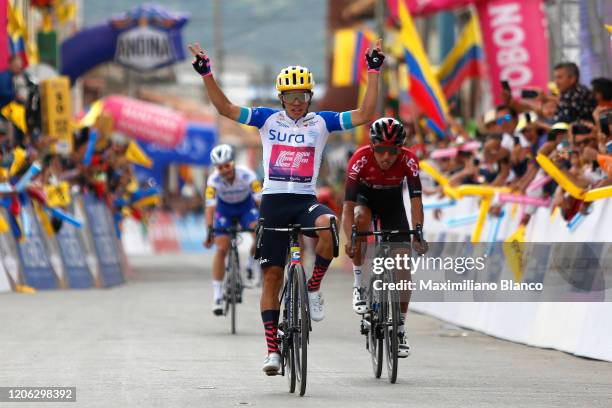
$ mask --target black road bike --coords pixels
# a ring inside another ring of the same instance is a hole
[[[299,241],[299,234],[304,233],[331,230],[333,242],[333,256],[337,258],[339,250],[339,240],[336,217],[332,217],[329,227],[303,227],[298,224],[291,224],[284,228],[263,227],[263,219],[259,220],[257,231],[256,258],[259,258],[259,250],[261,246],[261,237],[264,230],[289,233],[289,252],[288,261],[285,268],[285,274],[284,285],[280,296],[282,311],[282,316],[278,328],[278,337],[281,360],[281,376],[287,374],[289,386],[289,392],[294,393],[297,385],[299,385],[299,395],[303,396],[306,391],[307,375],[307,361],[309,334],[312,329],[309,307],[306,273],[302,264],[302,253]]]
[[[386,356],[387,366],[387,373],[390,383],[395,383],[397,379],[399,338],[398,329],[401,320],[400,301],[397,291],[388,289],[387,284],[396,282],[396,272],[393,268],[389,269],[385,268],[381,274],[370,273],[370,279],[366,293],[367,311],[361,318],[361,334],[366,335],[366,348],[370,353],[374,377],[381,378],[383,363],[383,355]],[[359,237],[376,236],[375,258],[386,258],[390,256],[391,250],[390,238],[394,235],[418,236],[417,230],[388,230],[358,231],[357,226],[353,225],[352,230],[351,243],[354,249]],[[382,289],[375,289],[375,281],[380,281],[377,286]],[[374,225],[378,224],[374,220]]]
[[[225,274],[223,286],[224,290],[225,305],[223,314],[226,316],[230,314],[231,333],[236,334],[236,305],[242,302],[242,292],[244,288],[243,282],[240,271],[240,263],[238,249],[240,242],[239,234],[246,232],[254,232],[255,230],[251,228],[242,228],[239,223],[239,219],[233,219],[231,227],[225,228],[216,228],[212,231],[216,233],[230,234],[230,246],[226,262]]]

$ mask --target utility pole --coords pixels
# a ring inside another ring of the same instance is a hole
[[[377,0],[375,7],[375,14],[376,26],[379,38],[383,40],[384,45],[384,29],[386,13],[386,0]],[[380,82],[379,95],[377,107],[377,110],[382,117],[385,113],[386,102],[387,96],[387,88],[386,83],[383,78],[379,78]],[[380,72],[383,74],[380,76],[384,76],[384,70]],[[387,59],[387,64],[389,61]]]

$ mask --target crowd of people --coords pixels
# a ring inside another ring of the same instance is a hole
[[[25,238],[21,219],[22,207],[29,199],[45,207],[70,207],[71,199],[66,196],[73,192],[91,192],[109,205],[114,215],[118,234],[121,219],[128,214],[138,219],[144,219],[151,204],[157,204],[159,197],[157,188],[151,185],[142,185],[137,181],[132,160],[128,150],[133,146],[128,139],[102,131],[104,116],[91,126],[83,126],[73,123],[74,127],[72,149],[64,150],[57,148],[58,139],[54,136],[43,132],[41,116],[39,85],[24,71],[19,56],[11,58],[9,70],[0,74],[0,103],[3,115],[0,121],[0,182],[4,186],[0,202],[6,210],[6,217],[13,233],[18,238]],[[62,227],[63,221],[57,212],[53,212],[50,221],[56,233]],[[19,183],[27,174],[28,182],[18,189]]]
[[[612,185],[612,137],[609,123],[612,118],[612,80],[608,78],[597,78],[592,80],[591,89],[580,83],[580,71],[574,63],[559,63],[554,68],[554,84],[547,90],[524,89],[520,93],[520,97],[513,97],[512,91],[506,86],[503,92],[503,103],[484,115],[473,137],[457,124],[453,122],[453,132],[456,136],[439,141],[428,157],[448,178],[451,186],[456,187],[463,184],[478,184],[509,188],[516,193],[533,197],[552,198],[551,206],[560,208],[564,219],[569,221],[579,212],[588,214],[589,204],[571,196],[551,178],[545,184],[533,182],[548,177],[536,159],[537,155],[545,155],[578,188],[586,190]],[[526,224],[536,208],[531,206],[523,217],[522,224]],[[431,186],[424,191],[430,194],[441,192],[440,186]],[[500,205],[493,205],[490,211],[495,215],[500,213]]]

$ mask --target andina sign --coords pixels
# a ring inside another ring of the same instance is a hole
[[[184,57],[183,52],[177,52],[177,47],[183,47],[182,40],[177,44],[176,38],[181,38],[180,31],[186,22],[186,18],[173,15],[158,6],[142,6],[134,9],[120,17],[113,19],[111,23],[113,27],[119,31],[114,58],[116,63],[141,71],[148,71],[169,65]]]
[[[115,56],[115,61],[121,64],[137,70],[144,71],[151,70],[171,63],[175,61],[175,55],[167,33],[148,26],[141,26],[120,34],[117,40],[117,46]]]

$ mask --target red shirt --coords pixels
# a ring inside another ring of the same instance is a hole
[[[421,196],[421,184],[419,176],[419,167],[417,157],[408,148],[402,147],[400,152],[396,160],[389,170],[382,170],[376,161],[370,144],[357,149],[349,161],[347,168],[347,174],[345,196],[345,201],[356,201],[359,191],[364,188],[376,190],[387,189],[401,189],[403,181],[406,178],[409,189],[410,198]]]

